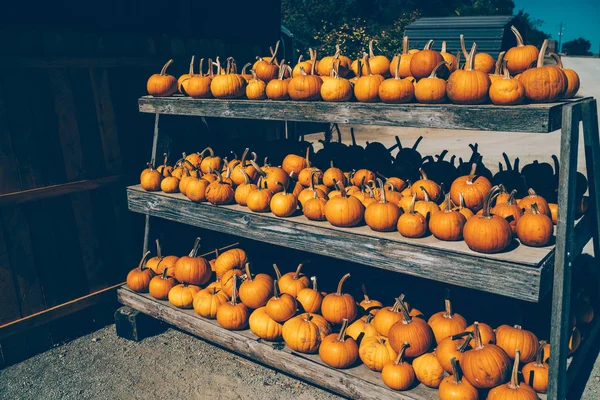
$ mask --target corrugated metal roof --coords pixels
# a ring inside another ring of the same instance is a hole
[[[454,17],[422,18],[414,22],[407,27],[405,33],[409,38],[410,48],[422,48],[430,39],[435,41],[433,48],[439,50],[441,46],[441,42],[445,40],[447,44],[447,51],[455,54],[460,48],[459,34],[464,34],[467,48],[470,48],[473,41],[478,43],[478,51],[490,53],[495,58],[500,51],[507,49],[515,44],[515,40],[510,30],[510,25],[515,16],[467,16],[465,17]]]

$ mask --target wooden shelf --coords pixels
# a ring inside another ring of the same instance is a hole
[[[385,233],[372,231],[369,227],[337,228],[326,222],[310,221],[301,214],[288,218],[279,218],[270,213],[258,214],[238,205],[216,206],[206,203],[193,203],[182,194],[168,194],[161,192],[147,192],[138,185],[127,188],[128,204],[131,211],[242,237],[402,273],[533,302],[539,302],[551,286],[554,255],[554,246],[535,248],[522,246],[515,240],[510,251],[498,254],[486,255],[473,252],[462,242],[448,242],[440,241],[431,236],[418,239],[406,239],[396,232]]]
[[[343,103],[276,101],[266,100],[258,101],[242,100],[193,99],[181,96],[157,98],[145,96],[138,100],[139,112],[209,117],[333,123],[368,125],[477,130],[546,133],[560,129],[562,120],[562,109],[564,105],[589,99],[584,97],[547,104],[530,104],[515,106],[475,105],[471,106],[446,104],[442,105],[408,104],[393,105],[380,103],[363,103],[351,102]]]
[[[294,352],[283,343],[268,342],[259,338],[249,330],[239,331],[229,331],[221,327],[214,321],[200,317],[192,310],[178,309],[166,301],[159,301],[146,294],[140,294],[133,292],[124,286],[117,291],[119,302],[143,313],[168,323],[178,328],[231,351],[310,383],[350,398],[365,400],[398,399],[432,400],[438,399],[437,390],[428,388],[421,384],[407,391],[397,392],[386,387],[381,380],[381,374],[370,370],[363,364],[343,370],[334,369],[322,363],[318,354],[303,354]]]

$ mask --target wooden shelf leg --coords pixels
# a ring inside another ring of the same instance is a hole
[[[600,145],[598,121],[597,104],[596,100],[590,100],[582,105],[582,115],[585,151],[587,175],[589,188],[590,206],[588,212],[591,212],[593,216],[593,235],[594,257],[600,257],[600,197],[597,192],[600,188]]]
[[[155,116],[155,120],[153,138],[152,150],[151,157],[151,162],[153,166],[156,162],[156,156],[158,144],[159,132],[159,118],[160,114],[156,112]],[[144,240],[143,245],[143,250],[142,254],[145,254],[148,250],[149,246],[150,224],[150,216],[147,214],[145,217]]]
[[[548,399],[565,399],[567,391],[566,359],[569,336],[569,319],[572,271],[572,244],[573,238],[571,234],[573,229],[575,213],[575,188],[579,135],[579,123],[581,119],[581,108],[579,104],[564,106],[562,116],[561,144],[558,203],[559,209],[554,266],[552,305],[551,332],[550,337],[551,348]]]

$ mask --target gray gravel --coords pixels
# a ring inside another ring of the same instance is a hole
[[[0,399],[174,399],[299,399],[340,399],[334,395],[230,353],[187,334],[171,329],[137,343],[116,337],[114,324],[33,357],[23,362],[0,371]]]

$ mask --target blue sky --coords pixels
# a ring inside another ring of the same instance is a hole
[[[590,51],[597,55],[600,43],[600,0],[571,0],[567,1],[549,0],[514,0],[515,6],[515,13],[522,9],[529,13],[532,17],[543,21],[542,30],[552,35],[552,39],[558,40],[559,24],[563,22],[564,30],[563,43],[580,37],[590,40],[592,46]]]

